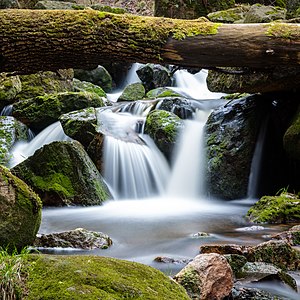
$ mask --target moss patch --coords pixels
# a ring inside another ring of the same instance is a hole
[[[294,24],[278,23],[271,23],[267,25],[266,35],[272,37],[287,39],[295,40],[299,39],[300,35],[300,30],[299,26]]]

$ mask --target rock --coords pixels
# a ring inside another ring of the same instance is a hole
[[[42,204],[40,199],[22,180],[11,174],[9,170],[1,166],[0,167],[0,247],[4,248],[8,247],[13,250],[14,247],[20,250],[24,247],[32,244],[39,229],[41,221],[41,216]]]
[[[12,169],[12,173],[16,174],[31,186],[40,196],[44,205],[53,206],[78,205],[99,205],[111,196],[106,185],[103,181],[102,177],[80,143],[76,141],[72,142],[54,142],[43,147],[36,151],[34,155]]]
[[[108,12],[111,13],[118,14],[122,14],[127,13],[127,10],[125,8],[108,6],[109,5],[93,4],[95,5],[91,5],[91,8],[95,10]],[[113,3],[116,4],[118,3]]]
[[[244,281],[249,282],[256,282],[268,280],[276,280],[285,284],[286,284],[296,291],[297,291],[297,284],[294,278],[274,265],[262,262],[248,262],[243,265],[239,272],[237,277]]]
[[[250,248],[249,249],[250,246],[241,245],[233,244],[211,244],[207,245],[204,245],[200,246],[200,253],[204,254],[211,253],[217,253],[223,255],[228,254],[232,254],[244,256],[247,256],[247,254]]]
[[[212,236],[208,233],[204,232],[198,232],[191,235],[192,238],[204,238]]]
[[[157,146],[169,160],[172,154],[173,149],[176,143],[177,137],[179,132],[183,127],[183,123],[181,119],[173,113],[162,110],[154,110],[147,115],[144,132],[149,135],[154,141]]]
[[[112,245],[112,241],[109,236],[101,232],[97,232],[91,231],[81,228],[76,228],[78,229],[58,233],[44,234],[38,235],[33,245],[35,247],[52,248],[56,247],[63,248],[73,248],[89,250],[96,249],[106,249]]]
[[[64,132],[70,137],[78,141],[86,148],[87,148],[94,138],[96,133],[97,120],[96,113],[96,108],[90,107],[85,109],[64,114],[60,116],[59,121],[61,122]]]
[[[207,16],[208,19],[213,22],[230,23],[243,23],[245,16],[245,14],[249,11],[250,7],[249,5],[238,5],[237,7],[231,8],[227,10],[218,11],[210,13]]]
[[[13,102],[16,96],[21,90],[22,89],[21,82],[19,76],[8,76],[7,73],[0,73],[0,105],[1,109],[8,104]]]
[[[22,86],[22,90],[17,96],[17,100],[23,100],[27,99],[32,98],[46,94],[57,93],[69,91],[72,91],[72,86],[73,72],[72,68],[67,70],[59,70],[55,73],[56,72],[39,72],[35,74],[25,75],[19,75],[21,82]]]
[[[258,96],[251,96],[232,101],[213,111],[209,117],[206,126],[205,141],[207,153],[207,181],[208,189],[210,194],[223,199],[238,199],[246,196],[251,165],[257,137],[265,108],[264,109],[265,102],[260,100]]]
[[[287,130],[286,131],[283,138],[283,143],[284,149],[291,158],[296,160],[300,160],[300,108],[299,108],[291,124]]]
[[[19,5],[17,0],[0,0],[0,9],[8,9],[19,8]]]
[[[260,223],[285,223],[299,221],[300,219],[300,198],[296,195],[284,192],[277,196],[264,196],[251,207],[248,211],[246,215],[247,219],[251,222]]]
[[[73,80],[73,88],[75,92],[86,92],[95,93],[99,96],[102,97],[106,97],[106,93],[104,91],[101,87],[90,82],[85,81],[81,81],[75,78]]]
[[[40,131],[48,126],[58,120],[61,115],[73,111],[83,109],[89,107],[100,107],[105,106],[102,98],[95,93],[81,92],[66,92],[62,93],[52,94],[37,97],[30,99],[18,102],[13,105],[13,116],[34,130]]]
[[[287,231],[282,232],[271,236],[271,239],[278,240],[282,240],[288,243],[293,246],[297,246],[300,245],[300,225],[295,225]]]
[[[112,78],[108,71],[102,66],[98,66],[98,67],[92,70],[88,70],[76,69],[74,71],[74,77],[82,81],[84,81],[92,83],[95,85],[99,86],[106,92],[110,92],[112,89]]]
[[[124,101],[129,101],[142,100],[145,95],[145,89],[143,85],[143,84],[136,82],[138,83],[134,83],[127,86],[126,87],[123,91],[119,98],[118,98],[117,102]]]
[[[163,98],[157,103],[156,108],[162,110],[169,111],[173,113],[182,119],[191,119],[195,110],[191,103],[188,99],[181,97],[166,97],[164,98]]]
[[[138,76],[142,82],[147,92],[148,91],[161,87],[171,86],[171,75],[170,71],[166,68],[160,65],[154,64],[148,64],[141,66],[136,72]]]
[[[82,255],[72,255],[68,256],[64,255],[32,255],[28,257],[28,264],[32,267],[27,269],[28,274],[26,284],[28,295],[25,296],[29,299],[71,299],[75,300],[86,299],[122,299],[126,298],[135,299],[145,299],[154,300],[159,299],[190,300],[183,288],[163,273],[151,267],[138,263],[106,257]]]
[[[104,137],[105,136],[101,133],[96,133],[93,139],[89,145],[87,149],[87,152],[94,163],[96,167],[102,174],[104,173],[103,158]]]
[[[236,278],[237,276],[237,275],[241,270],[243,266],[247,263],[247,259],[242,255],[234,254],[225,254],[224,256],[229,264]]]
[[[201,254],[196,257],[174,277],[174,280],[185,288],[191,299],[223,299],[230,294],[233,284],[233,275],[230,266],[224,257],[218,254],[212,253],[214,254]]]
[[[154,261],[159,263],[176,264],[187,264],[192,260],[190,259],[177,259],[170,257],[163,256],[159,256],[155,258]]]
[[[250,248],[247,257],[248,261],[253,262],[261,262],[270,263],[284,270],[300,270],[300,252],[292,248],[291,245],[283,241],[275,241],[271,240]]]
[[[146,98],[153,99],[159,98],[172,97],[184,97],[184,96],[178,93],[167,87],[161,87],[150,90],[146,95]]]
[[[270,6],[266,6],[258,4],[255,4],[251,6],[249,10],[245,15],[244,23],[267,23],[271,22],[275,20],[284,20],[286,17],[286,9],[278,7]]]
[[[12,147],[17,140],[27,140],[27,129],[25,125],[18,121],[14,118],[9,116],[0,116],[0,164],[5,165],[7,164],[10,158],[10,154],[9,152]]]
[[[42,0],[44,1],[39,1],[35,4],[34,9],[38,9],[55,10],[61,10],[80,9],[84,9],[84,6],[82,5],[77,5],[75,2],[77,1],[72,1],[72,0],[68,2],[64,1],[58,1]]]

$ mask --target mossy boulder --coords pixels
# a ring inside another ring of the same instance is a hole
[[[168,97],[182,97],[184,96],[180,94],[167,87],[160,87],[151,90],[146,94],[145,98],[152,99]]]
[[[287,231],[282,232],[278,234],[272,235],[271,238],[275,240],[283,240],[293,246],[299,246],[300,244],[300,225],[295,225]]]
[[[173,149],[176,143],[177,137],[179,132],[183,127],[183,121],[177,116],[174,113],[162,110],[154,110],[147,115],[144,132],[148,134],[154,141],[157,146],[169,160],[172,154]]]
[[[49,299],[80,300],[85,299],[89,300],[104,299],[144,299],[155,300],[159,299],[164,300],[188,300],[189,298],[183,288],[161,272],[143,264],[105,257],[95,256],[33,255],[28,258],[28,268],[24,270],[28,273],[25,287],[28,292],[26,300],[45,299]]]
[[[300,220],[300,198],[296,195],[284,192],[277,196],[264,196],[251,207],[248,211],[246,216],[249,221],[257,223],[281,223],[296,222]]]
[[[240,5],[233,8],[231,8],[227,10],[218,11],[210,13],[207,16],[209,20],[213,22],[230,23],[242,23],[245,17],[245,14],[249,11],[250,7],[249,5]]]
[[[53,206],[78,205],[98,205],[110,197],[109,191],[100,174],[80,143],[76,141],[70,142],[54,142],[43,147],[36,151],[34,155],[12,169],[12,172],[29,184],[40,196],[44,205]]]
[[[11,174],[9,170],[1,166],[0,167],[0,247],[4,248],[8,247],[12,249],[15,247],[19,249],[32,244],[40,227],[42,203],[40,199],[22,180]]]
[[[147,92],[148,91],[149,91],[156,88],[168,86],[171,86],[171,72],[166,68],[160,65],[154,64],[147,64],[142,66],[136,71],[136,72],[138,76],[142,82]]]
[[[108,71],[102,66],[98,66],[97,68],[91,70],[75,69],[74,72],[74,77],[82,81],[84,81],[92,83],[95,85],[99,86],[106,92],[110,92],[112,89],[113,85],[112,78]]]
[[[85,81],[81,81],[75,78],[74,77],[73,84],[73,88],[75,92],[89,92],[98,94],[101,97],[106,97],[106,93],[104,91],[101,87],[90,82]]]
[[[14,118],[9,116],[0,116],[0,164],[5,165],[6,165],[10,158],[10,154],[9,152],[12,147],[17,140],[27,140],[27,128],[25,125],[18,121]]]
[[[233,254],[225,254],[224,256],[231,267],[232,271],[236,278],[237,275],[239,271],[240,273],[241,268],[247,263],[247,259],[243,255]]]
[[[21,82],[19,76],[8,76],[7,73],[0,73],[0,109],[1,109],[8,104],[13,102],[16,96],[21,90],[22,89]]]
[[[84,6],[82,5],[80,6],[75,4],[76,1],[58,1],[42,0],[44,1],[39,1],[35,4],[34,9],[39,9],[56,10],[60,10],[80,9],[78,8],[84,9]]]
[[[117,101],[119,102],[122,101],[131,101],[140,100],[144,98],[145,94],[145,89],[142,83],[136,82],[137,83],[130,84],[127,86],[125,88],[122,93],[119,97]]]
[[[97,133],[96,129],[97,123],[96,109],[92,107],[85,109],[68,113],[62,115],[59,119],[62,125],[65,134],[74,139],[80,142],[84,147],[88,147],[88,146],[94,138],[95,134]]]
[[[246,14],[245,13],[244,23],[268,23],[277,20],[284,20],[286,17],[286,9],[278,7],[270,6],[266,6],[258,4],[253,4],[250,8]]]
[[[65,93],[49,94],[18,102],[13,105],[13,116],[34,130],[40,131],[48,126],[58,120],[61,115],[73,111],[83,109],[89,107],[100,107],[105,106],[102,97],[95,93],[83,92],[63,92]]]
[[[34,74],[26,75],[19,75],[21,82],[22,86],[22,90],[17,96],[17,100],[23,100],[46,94],[56,93],[68,91],[72,91],[72,87],[73,69],[67,69],[65,70],[63,69],[56,72],[49,72],[51,71],[43,72],[39,72]]]
[[[207,183],[210,194],[225,199],[238,199],[247,196],[248,183],[252,159],[255,147],[257,136],[264,113],[264,105],[257,95],[235,100],[228,103],[212,112],[207,121],[205,139],[207,155]]]
[[[299,161],[300,159],[300,109],[298,109],[298,111],[291,124],[284,134],[283,141],[284,148],[290,158],[294,159]]]

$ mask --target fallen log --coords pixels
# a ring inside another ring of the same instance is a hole
[[[179,65],[187,67],[245,67],[262,69],[277,66],[300,66],[300,24],[273,23],[267,24],[221,24],[208,22],[206,19],[184,20],[150,17],[143,17],[125,14],[119,15],[91,10],[76,11],[72,10],[59,11],[35,10],[0,10],[0,72],[30,73],[42,70],[55,70],[63,68],[90,68],[107,61],[147,62]]]

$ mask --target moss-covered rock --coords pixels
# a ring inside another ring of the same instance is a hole
[[[146,95],[145,98],[152,99],[168,97],[185,97],[177,92],[176,92],[169,88],[165,87],[161,87],[150,90]]]
[[[20,179],[10,173],[8,169],[0,166],[0,247],[6,248],[7,247],[20,249],[24,247],[32,244],[39,229],[41,221],[41,212],[42,204],[40,198]]]
[[[59,119],[62,125],[64,132],[70,137],[80,142],[84,147],[88,147],[88,146],[94,138],[96,133],[97,120],[96,113],[96,109],[92,107],[85,109],[68,113],[62,115]]]
[[[92,83],[95,85],[100,86],[104,91],[109,92],[111,91],[113,86],[112,83],[112,78],[108,71],[102,66],[98,66],[98,67],[92,70],[88,70],[76,69],[74,71],[74,77],[82,81],[84,81]]]
[[[34,9],[39,9],[56,10],[54,9],[61,10],[80,9],[84,9],[85,6],[81,5],[77,5],[75,2],[77,1],[59,1],[41,0],[43,1],[39,1],[35,4]]]
[[[17,96],[17,100],[23,100],[46,94],[56,93],[68,91],[72,91],[72,84],[73,72],[72,68],[67,70],[59,70],[55,73],[56,72],[39,72],[35,74],[25,75],[19,75],[22,85],[22,90]]]
[[[177,116],[173,113],[167,111],[161,110],[154,110],[147,115],[145,126],[145,133],[150,135],[150,136],[154,141],[158,148],[163,152],[166,157],[170,159],[172,154],[173,149],[175,145],[179,131],[183,128],[183,121]]]
[[[126,88],[125,88],[120,96],[117,101],[119,102],[122,101],[131,101],[140,100],[144,98],[145,94],[145,89],[142,83],[137,83],[139,82],[128,85]]]
[[[27,140],[27,127],[23,124],[15,119],[15,118],[7,116],[0,116],[0,164],[5,165],[6,165],[8,161],[10,158],[10,154],[9,152],[12,147],[17,140]]]
[[[286,9],[278,7],[259,5],[260,4],[255,4],[251,6],[249,10],[245,15],[244,23],[267,23],[271,22],[275,20],[281,20],[285,19],[286,15]]]
[[[104,91],[101,87],[90,82],[85,81],[81,81],[75,78],[74,77],[73,84],[73,88],[75,92],[89,92],[98,94],[101,97],[106,97],[106,93]]]
[[[218,11],[210,13],[207,16],[209,20],[213,22],[230,23],[242,23],[245,17],[245,14],[249,11],[250,7],[249,5],[240,5],[233,8],[231,8],[227,10]]]
[[[144,299],[155,300],[159,299],[164,300],[188,300],[189,298],[182,287],[178,285],[171,279],[159,271],[150,267],[138,263],[125,261],[111,258],[96,256],[73,256],[33,255],[28,262],[29,266],[27,270],[28,274],[26,286],[28,293],[26,300],[45,299],[52,299],[77,300],[86,299],[90,300],[103,299]]]
[[[77,110],[83,109],[89,107],[100,107],[105,106],[102,97],[95,93],[81,92],[63,92],[65,93],[49,94],[18,102],[13,105],[13,116],[33,129],[39,131],[43,129],[58,120],[58,119],[62,114]]]
[[[249,209],[246,216],[251,222],[260,223],[281,223],[296,222],[300,220],[300,198],[296,195],[291,194],[283,192],[278,196],[264,196]]]
[[[0,73],[0,109],[1,109],[8,104],[13,102],[16,96],[21,90],[22,89],[21,82],[19,76],[7,76],[7,73]]]
[[[29,184],[40,196],[44,205],[54,206],[75,205],[98,205],[110,197],[109,191],[100,174],[80,143],[76,141],[71,142],[54,142],[36,151],[34,155],[12,169],[12,172]]]
[[[243,266],[247,263],[247,259],[243,255],[233,254],[225,254],[224,256],[231,267],[232,271],[236,278],[237,275],[240,271]]]
[[[272,235],[271,238],[275,240],[283,240],[293,246],[299,246],[300,244],[300,225],[295,225],[287,231],[285,231],[275,235]]]

